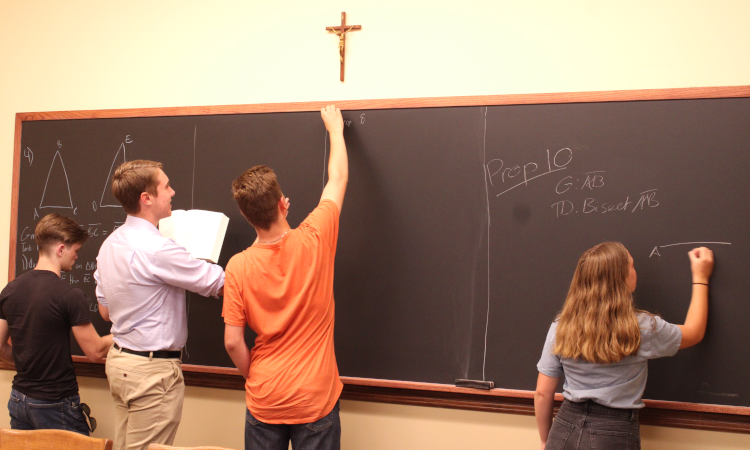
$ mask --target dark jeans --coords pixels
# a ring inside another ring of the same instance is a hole
[[[245,440],[245,450],[287,450],[290,439],[294,450],[340,450],[341,428],[339,414],[339,402],[337,402],[331,412],[319,420],[311,423],[294,425],[274,424],[266,424],[254,418],[250,412],[246,409]]]
[[[56,401],[39,400],[31,398],[16,390],[12,390],[8,404],[9,413],[11,418],[10,424],[12,429],[25,430],[48,429],[56,429],[72,431],[89,436],[88,426],[81,408],[80,398],[78,394]]]
[[[640,432],[638,418],[638,411],[634,409],[618,409],[606,407],[589,400],[584,402],[576,403],[565,400],[556,416],[548,438],[545,450],[640,450]]]

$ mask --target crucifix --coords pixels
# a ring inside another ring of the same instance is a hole
[[[361,29],[361,25],[354,25],[346,26],[346,12],[341,12],[341,26],[336,26],[326,27],[326,30],[334,33],[339,39],[339,43],[338,45],[340,58],[340,81],[344,82],[345,52],[345,37],[348,32]]]

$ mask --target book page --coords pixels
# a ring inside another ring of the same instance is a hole
[[[181,226],[180,223],[183,222],[186,212],[185,210],[173,210],[171,216],[160,220],[158,229],[163,236],[170,239],[183,246],[185,246],[184,242],[186,239],[184,226]]]
[[[163,236],[170,238],[190,252],[193,257],[214,263],[218,260],[228,224],[228,219],[223,213],[201,210],[175,210],[171,217],[160,221],[160,230]]]

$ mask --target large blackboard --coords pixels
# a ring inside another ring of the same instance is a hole
[[[750,407],[750,386],[744,381],[750,370],[750,331],[745,323],[750,314],[750,287],[749,230],[750,98],[730,98],[562,103],[483,105],[481,97],[459,106],[369,109],[366,102],[347,105],[345,133],[350,163],[350,181],[342,214],[335,277],[337,359],[342,376],[449,384],[458,378],[486,379],[505,389],[534,390],[537,363],[548,326],[561,307],[579,254],[602,240],[619,240],[632,252],[638,274],[637,305],[681,324],[690,301],[691,283],[687,251],[702,242],[714,250],[717,263],[712,281],[708,330],[704,342],[671,358],[651,362],[646,399]],[[317,204],[324,184],[328,140],[315,105],[296,107],[297,112],[198,115],[183,112],[174,116],[74,119],[79,114],[26,115],[17,151],[19,161],[15,271],[16,275],[32,268],[37,258],[32,236],[36,219],[52,211],[73,216],[90,231],[91,238],[80,253],[79,265],[64,278],[85,290],[91,301],[93,319],[101,334],[109,330],[96,311],[92,271],[99,245],[126,217],[106,187],[112,169],[124,160],[145,159],[161,160],[175,190],[173,209],[206,209],[224,212],[230,219],[220,265],[252,243],[255,236],[230,197],[230,182],[246,168],[260,163],[274,167],[285,195],[291,198],[290,224],[296,227]],[[184,363],[206,366],[233,366],[223,347],[222,301],[189,294],[189,336]]]

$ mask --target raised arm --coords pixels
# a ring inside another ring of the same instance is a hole
[[[328,168],[328,181],[324,189],[320,201],[328,199],[333,201],[341,211],[348,181],[348,158],[343,133],[343,119],[340,110],[333,105],[329,105],[321,109],[321,115],[330,137],[330,152]]]
[[[705,247],[702,247],[691,250],[688,254],[690,259],[693,283],[692,288],[692,297],[684,325],[678,325],[682,332],[682,338],[680,349],[687,348],[697,344],[703,339],[707,323],[708,307],[709,280],[713,270],[714,265],[713,254],[711,250]]]

